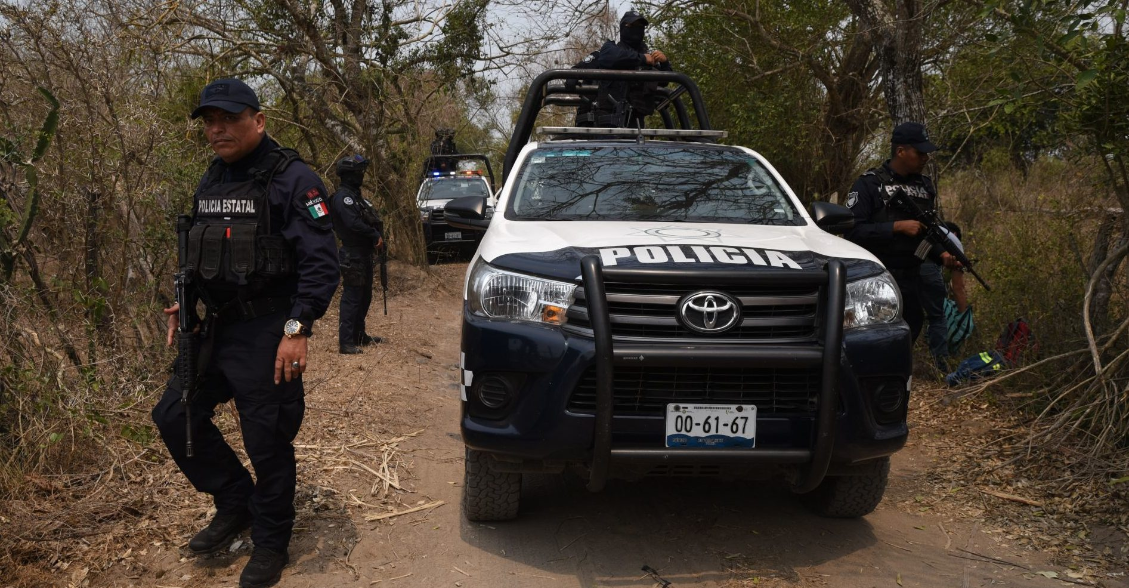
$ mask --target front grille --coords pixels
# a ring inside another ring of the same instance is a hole
[[[443,208],[436,208],[431,211],[430,219],[432,223],[439,223],[444,222],[445,214]]]
[[[688,403],[701,402],[755,404],[760,414],[786,414],[813,415],[816,411],[820,385],[819,371],[810,368],[796,369],[774,368],[644,367],[618,367],[614,368],[613,395],[613,414],[620,416],[663,415],[667,403]],[[596,404],[596,368],[589,368],[582,377],[569,400],[568,411],[581,414],[594,414]]]
[[[643,284],[606,282],[605,287],[613,338],[636,338],[670,340],[688,339],[718,342],[733,341],[811,342],[818,337],[820,294],[819,287],[756,283],[726,286],[719,289],[741,301],[742,315],[741,323],[727,331],[716,335],[704,334],[687,328],[678,317],[678,305],[682,298],[703,288],[683,285]],[[567,312],[566,331],[592,337],[592,329],[583,287],[576,289],[576,299]]]

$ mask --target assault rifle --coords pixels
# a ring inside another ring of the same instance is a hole
[[[898,189],[891,199],[891,203],[899,202],[909,210],[916,220],[925,225],[923,247],[919,247],[916,255],[923,260],[928,252],[928,244],[937,244],[961,263],[962,267],[973,275],[976,279],[986,290],[990,291],[990,287],[974,269],[972,263],[955,240],[950,230],[944,226],[935,211],[924,211],[903,189]]]
[[[177,339],[178,345],[178,354],[176,362],[176,374],[180,382],[182,395],[181,401],[185,410],[186,422],[186,456],[194,457],[192,436],[191,403],[195,396],[197,386],[198,364],[201,337],[200,332],[200,320],[196,310],[197,296],[194,290],[192,273],[187,266],[189,233],[192,227],[192,218],[187,215],[179,215],[177,221],[178,245],[178,271],[174,277],[175,293],[176,301],[179,305],[178,317],[179,323]]]

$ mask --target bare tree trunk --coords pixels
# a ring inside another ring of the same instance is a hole
[[[906,122],[924,122],[926,113],[924,104],[921,49],[923,24],[926,16],[917,0],[894,0],[893,10],[882,0],[847,0],[847,4],[859,19],[879,58],[880,73],[888,112],[894,125]]]
[[[88,362],[93,365],[96,361],[97,346],[112,340],[112,328],[107,305],[106,286],[101,276],[99,262],[100,244],[98,238],[98,231],[101,203],[101,194],[96,190],[87,189],[85,193],[86,207],[86,215],[84,219],[84,263],[86,316],[88,325]]]
[[[842,203],[854,178],[854,164],[866,137],[871,129],[872,119],[870,106],[872,97],[869,83],[878,67],[871,47],[863,35],[855,35],[834,81],[835,89],[828,98],[837,98],[828,102],[824,117],[824,134],[821,148],[824,162],[819,188],[824,197],[829,199],[834,194],[838,202]]]
[[[65,331],[60,328],[64,323],[53,298],[53,293],[43,280],[38,268],[38,264],[31,247],[27,245],[22,252],[29,276],[34,284],[37,295],[47,312],[51,324],[64,348],[65,353],[74,365],[81,369],[84,364]]]

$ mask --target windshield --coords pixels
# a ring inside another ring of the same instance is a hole
[[[803,221],[784,192],[766,168],[752,156],[736,150],[712,148],[632,144],[582,148],[557,146],[539,149],[533,152],[523,167],[506,217],[517,220],[582,220],[715,222],[784,225],[803,225]]]
[[[490,192],[486,183],[481,177],[473,176],[465,178],[439,178],[426,181],[419,194],[419,201],[434,200],[448,200],[468,196],[491,197]]]

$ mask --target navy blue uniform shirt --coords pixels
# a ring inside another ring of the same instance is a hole
[[[371,206],[361,196],[358,191],[349,186],[342,184],[330,199],[330,209],[334,219],[333,228],[344,247],[373,248],[382,236],[377,228],[365,222],[361,215],[361,207]]]
[[[937,193],[930,178],[919,173],[905,178],[893,172],[888,160],[881,165],[894,181],[886,184],[878,175],[869,172],[858,178],[849,191],[846,204],[854,213],[856,221],[853,229],[846,235],[848,239],[859,244],[876,255],[887,268],[903,268],[916,267],[922,261],[913,254],[923,238],[893,234],[893,223],[898,220],[909,220],[913,218],[908,211],[887,205],[897,189],[904,190],[924,211],[934,210]]]
[[[262,295],[270,297],[291,297],[293,302],[289,317],[309,326],[326,312],[338,284],[339,276],[336,242],[334,238],[329,214],[320,214],[321,209],[311,210],[307,203],[320,197],[322,201],[327,201],[327,191],[320,177],[302,161],[294,161],[284,170],[275,175],[269,187],[268,198],[272,233],[282,235],[295,251],[296,274],[291,277],[274,280]],[[229,164],[218,161],[223,170],[221,183],[241,182],[249,179],[248,172],[262,157],[280,146],[267,135],[253,151],[239,161]]]
[[[647,46],[643,45],[641,51],[634,49],[622,41],[618,42],[608,40],[597,50],[592,52],[582,61],[574,65],[573,69],[632,70],[647,68],[652,68],[659,71],[673,71],[669,61],[648,66],[646,62]],[[608,82],[604,81],[600,83],[606,86],[608,94],[617,100],[623,100],[627,93],[629,82],[621,81]]]

